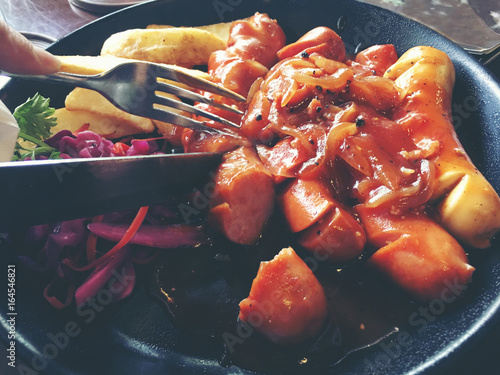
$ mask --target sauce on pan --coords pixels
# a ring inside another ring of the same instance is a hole
[[[325,290],[328,304],[329,316],[321,333],[313,339],[299,344],[287,346],[274,344],[255,331],[252,325],[259,323],[259,317],[255,316],[251,324],[238,321],[239,302],[247,296],[261,260],[270,260],[279,248],[289,245],[292,238],[281,217],[276,214],[269,224],[266,234],[257,246],[249,247],[233,244],[221,237],[215,241],[215,245],[200,247],[194,250],[169,252],[163,255],[153,273],[151,291],[162,303],[180,331],[192,338],[192,342],[209,347],[223,366],[233,365],[259,372],[268,372],[331,366],[341,360],[350,352],[373,344],[408,324],[408,317],[419,308],[405,293],[383,278],[375,276],[363,259],[358,259],[339,269],[310,257],[296,243],[295,248],[315,273]]]

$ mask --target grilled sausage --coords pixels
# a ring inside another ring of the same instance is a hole
[[[210,210],[208,216],[209,223],[223,233],[229,240],[241,244],[253,244],[258,240],[267,221],[273,211],[275,194],[273,177],[263,166],[254,149],[246,147],[242,147],[225,154],[224,158],[215,175],[215,188],[214,193],[210,200]]]
[[[328,212],[332,210],[337,204],[333,197],[333,195],[327,185],[318,180],[310,180],[298,178],[294,180],[286,186],[282,193],[278,194],[278,201],[289,227],[292,232],[299,232],[311,226],[324,216]]]
[[[279,25],[265,14],[256,13],[255,15],[247,19],[234,22],[231,28],[227,49],[212,53],[208,62],[208,70],[212,81],[220,84],[227,88],[247,97],[252,86],[257,79],[264,76],[268,70],[277,60],[277,51],[285,45],[285,35]],[[226,132],[231,132],[235,136],[198,134],[188,130],[184,131],[183,144],[185,152],[222,151],[230,151],[239,145],[244,146],[248,144],[247,140],[240,136],[238,130],[225,128]],[[197,103],[196,107],[220,116],[238,124],[241,120],[241,115],[237,114],[202,103]],[[248,103],[237,103],[229,99],[222,98],[209,94],[205,95],[225,104],[238,107],[243,113],[246,109]],[[222,127],[219,123],[202,119],[206,123],[215,128]]]
[[[431,300],[437,298],[441,298],[449,292],[453,285],[458,285],[460,290],[465,288],[471,278],[474,268],[468,264],[466,253],[457,241],[445,230],[423,213],[413,212],[404,216],[394,215],[387,211],[367,208],[361,205],[356,207],[367,234],[368,242],[379,249],[370,257],[369,262],[384,273],[397,284],[408,291],[421,300]]]
[[[294,344],[313,337],[319,333],[327,316],[327,306],[324,291],[314,274],[292,248],[285,248],[269,262],[262,262],[252,285],[249,296],[240,303],[239,319],[249,324],[256,330],[274,342],[281,344]]]
[[[340,264],[356,258],[361,255],[365,247],[366,241],[366,235],[364,229],[350,213],[337,204],[334,208],[325,215],[324,218],[320,219],[312,226],[300,233],[298,241],[302,246],[314,254],[317,259],[323,259],[336,264]]]
[[[408,51],[385,73],[385,77],[395,80],[395,84],[400,92],[402,103],[399,110],[394,113],[393,119],[403,127],[408,130],[415,143],[423,149],[436,164],[436,186],[433,196],[433,200],[442,200],[438,207],[440,223],[458,239],[477,248],[484,248],[490,246],[490,240],[500,228],[500,198],[493,188],[473,164],[466,154],[455,133],[451,119],[451,99],[455,76],[452,62],[446,54],[431,47],[415,47]]]

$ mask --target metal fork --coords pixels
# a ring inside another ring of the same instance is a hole
[[[239,125],[214,114],[198,108],[190,104],[163,96],[158,93],[168,93],[187,100],[205,103],[209,105],[240,114],[243,114],[239,110],[230,106],[218,103],[211,99],[182,87],[159,80],[160,78],[181,83],[189,87],[209,92],[241,102],[246,100],[244,97],[223,87],[189,73],[190,70],[169,65],[164,65],[141,62],[128,62],[119,65],[101,74],[93,75],[83,75],[61,72],[46,76],[34,75],[35,76],[4,73],[10,76],[18,78],[59,83],[75,87],[80,87],[94,90],[100,93],[119,108],[128,113],[177,125],[183,127],[207,132],[229,134],[221,130],[213,128],[200,121],[169,111],[161,106],[177,109],[207,118],[228,126],[239,128]]]

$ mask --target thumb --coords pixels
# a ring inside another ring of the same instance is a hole
[[[26,74],[50,74],[59,70],[61,63],[57,58],[48,52],[40,48],[35,46],[27,39],[24,36],[10,28],[6,23],[0,20],[0,69],[4,70],[11,73]]]

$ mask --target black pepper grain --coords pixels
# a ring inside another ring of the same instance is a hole
[[[355,123],[357,127],[361,127],[365,125],[365,120],[360,117],[358,117],[355,121]]]

